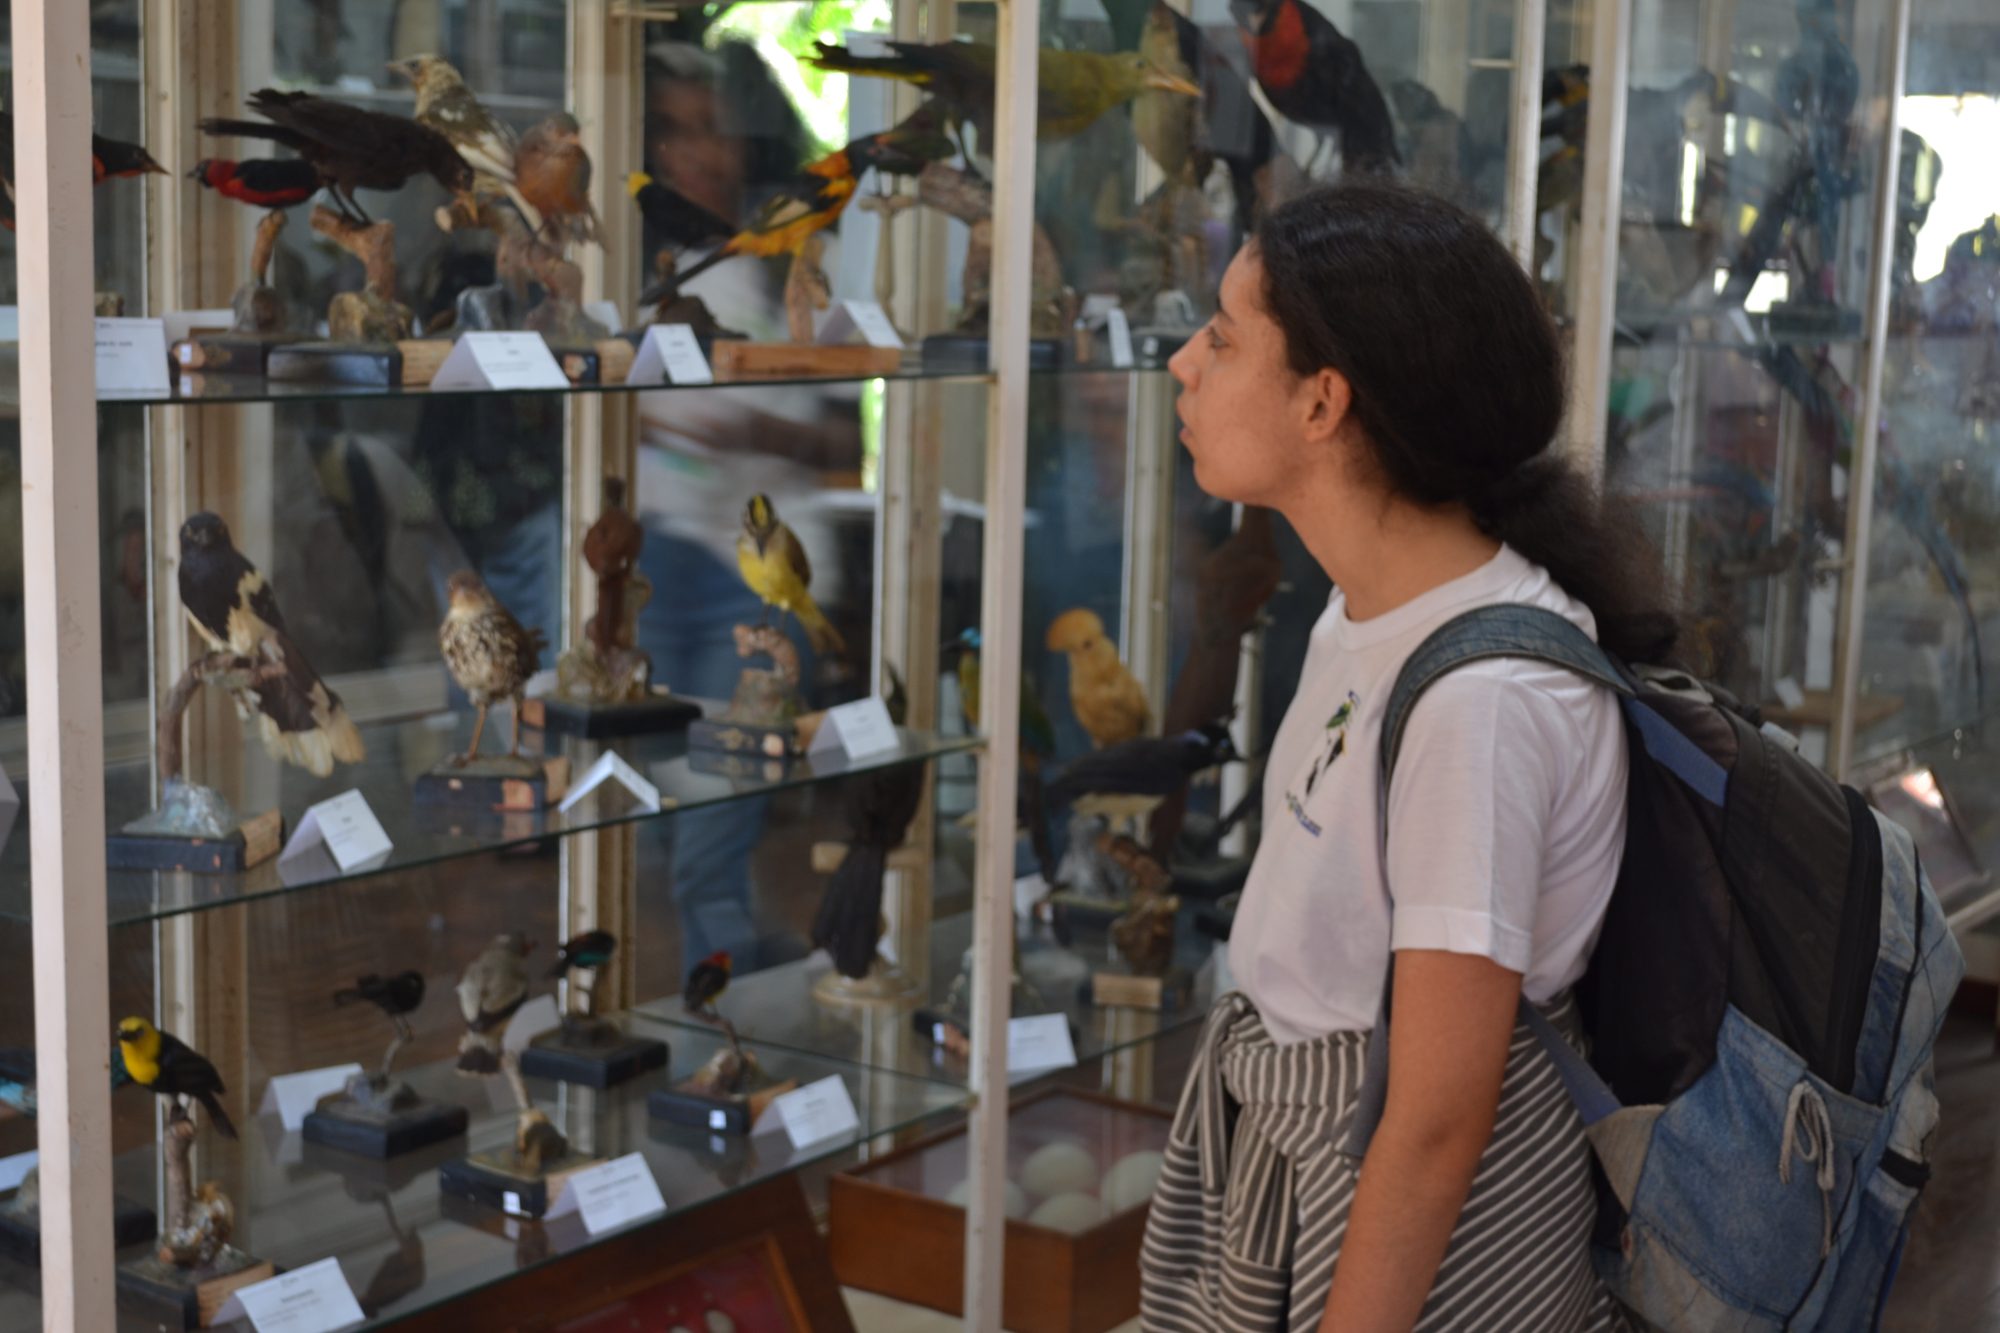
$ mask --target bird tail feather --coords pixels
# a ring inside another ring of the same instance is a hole
[[[886,849],[873,843],[855,843],[826,886],[811,935],[814,945],[827,949],[841,975],[857,980],[866,977],[875,956],[881,928],[881,906]]]
[[[217,1131],[228,1139],[235,1140],[238,1136],[236,1129],[213,1092],[204,1091],[198,1094],[198,1099]]]
[[[843,638],[809,596],[800,599],[795,612],[816,654],[823,657],[845,657],[846,647]]]

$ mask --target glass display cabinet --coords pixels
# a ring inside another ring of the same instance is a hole
[[[1976,164],[1994,126],[1994,23],[1953,0],[1808,0],[1770,4],[1457,0],[670,5],[623,0],[357,0],[317,5],[13,1],[7,30],[14,146],[0,284],[0,760],[16,798],[0,810],[0,1328],[248,1326],[242,1289],[331,1260],[368,1326],[455,1327],[546,1303],[550,1320],[659,1316],[739,1296],[777,1327],[849,1327],[836,1280],[866,1286],[880,1259],[822,1195],[898,1194],[963,1262],[909,1296],[999,1329],[1010,1269],[1136,1240],[1133,1181],[1036,1193],[1100,1212],[1074,1229],[1014,1216],[1028,1156],[1079,1143],[1103,1166],[1155,1152],[1186,1044],[1228,982],[1221,946],[1262,822],[1261,770],[1329,586],[1282,518],[1205,497],[1177,443],[1169,359],[1211,313],[1221,272],[1264,210],[1317,182],[1383,171],[1454,199],[1489,223],[1540,280],[1574,357],[1568,445],[1636,508],[1681,583],[1703,671],[1800,733],[1815,757],[1918,826],[1968,931],[1994,906],[1980,856],[2000,782],[1981,750],[1992,543],[1997,199]],[[1095,754],[1194,733],[1206,749],[1166,791],[1080,784]],[[1358,74],[1330,93],[1294,71],[1351,46]],[[1137,1288],[1078,1299],[1108,1328]]]

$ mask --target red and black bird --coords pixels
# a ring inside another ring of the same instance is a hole
[[[150,173],[167,174],[142,146],[92,134],[92,185],[100,185],[111,178],[128,178]],[[11,231],[15,230],[14,183],[14,139],[11,115],[0,111],[0,188],[0,225]]]
[[[313,166],[338,209],[352,221],[366,225],[370,220],[353,195],[356,189],[398,190],[414,175],[429,174],[454,194],[467,193],[474,185],[474,170],[444,135],[410,118],[374,111],[306,93],[262,89],[251,95],[248,105],[266,121],[214,118],[199,121],[199,128],[207,134],[265,140],[291,149]]]
[[[1255,78],[1273,107],[1288,119],[1317,131],[1323,137],[1337,134],[1344,171],[1387,174],[1400,163],[1393,121],[1381,90],[1365,66],[1359,46],[1304,0],[1230,0],[1230,9],[1240,27]],[[1317,158],[1306,167],[1308,176]]]
[[[255,207],[272,210],[286,209],[308,200],[322,187],[318,170],[303,158],[232,160],[211,158],[201,160],[189,174],[190,178],[226,197]]]
[[[715,1017],[714,1003],[726,990],[732,974],[732,957],[727,951],[718,951],[699,962],[691,969],[686,979],[683,997],[685,1008],[690,1014]]]

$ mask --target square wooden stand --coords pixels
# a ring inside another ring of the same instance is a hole
[[[607,1041],[572,1040],[560,1028],[537,1036],[520,1054],[520,1070],[524,1076],[550,1079],[601,1089],[621,1084],[650,1071],[666,1067],[669,1057],[669,1045],[659,1040],[616,1033]]]
[[[278,1271],[271,1262],[255,1259],[232,1248],[225,1251],[222,1261],[210,1270],[185,1270],[161,1262],[154,1256],[118,1267],[117,1282],[121,1305],[169,1329],[188,1330],[211,1327],[218,1312],[235,1290],[274,1277]]]
[[[125,830],[107,835],[107,864],[115,870],[176,870],[213,874],[240,873],[277,855],[284,842],[284,822],[281,812],[275,809],[245,821],[232,835],[221,840]]]
[[[823,376],[862,376],[894,374],[901,369],[904,353],[900,348],[880,348],[864,344],[825,345],[793,343],[766,343],[737,340],[716,340],[710,359],[717,380]]]
[[[416,779],[412,798],[419,804],[459,809],[504,812],[532,812],[556,806],[567,792],[570,764],[566,757],[554,756],[530,761],[525,765],[509,762],[500,757],[475,758],[460,766],[444,764]]]
[[[692,700],[668,694],[622,704],[591,704],[550,697],[526,700],[523,713],[523,725],[557,734],[599,739],[671,732],[684,729],[702,716],[702,708]]]

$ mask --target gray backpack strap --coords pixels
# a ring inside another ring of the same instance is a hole
[[[1411,713],[1426,689],[1450,672],[1471,662],[1501,658],[1536,660],[1567,669],[1628,699],[1638,693],[1634,679],[1579,627],[1553,610],[1521,604],[1481,606],[1454,618],[1433,632],[1407,659],[1393,688],[1383,724],[1378,772],[1383,864],[1387,862],[1389,781]],[[1364,1157],[1385,1105],[1388,1080],[1389,1014],[1394,972],[1392,957],[1376,1022],[1367,1042],[1362,1080],[1341,1149],[1356,1158]],[[1519,1020],[1527,1024],[1551,1055],[1573,1100],[1589,1124],[1618,1105],[1609,1088],[1523,995]]]

